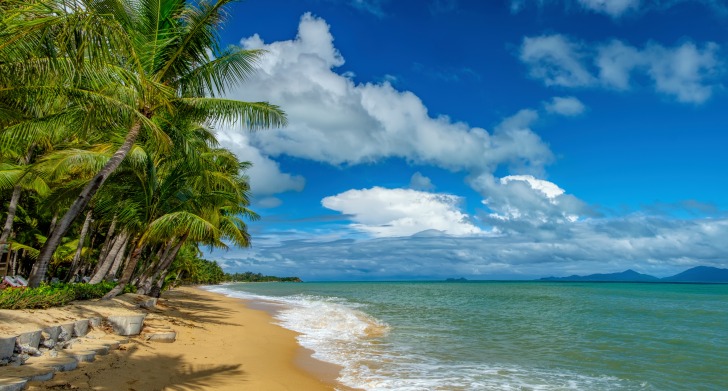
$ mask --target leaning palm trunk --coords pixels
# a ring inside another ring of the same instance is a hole
[[[7,217],[3,227],[2,233],[0,236],[0,245],[5,245],[9,239],[12,229],[14,219],[19,201],[21,193],[21,189],[20,185],[16,185],[13,190],[9,204]]]
[[[161,292],[164,285],[165,280],[169,270],[165,270],[163,274],[159,277],[157,281],[152,287],[147,295],[151,297],[159,298],[161,296]],[[177,278],[178,280],[179,275],[178,273]]]
[[[110,250],[113,243],[113,239],[116,239],[113,235],[115,231],[116,223],[116,215],[114,217],[107,233],[103,244],[100,250],[98,259],[99,261],[94,271],[98,270],[102,263],[102,260],[105,260],[107,255]]]
[[[71,281],[77,273],[80,266],[80,260],[82,251],[84,246],[84,242],[92,219],[92,210],[89,210],[86,215],[82,229],[80,234],[79,241],[71,266],[69,270],[69,274],[67,278],[67,282]]]
[[[29,287],[38,287],[45,277],[47,272],[49,263],[63,236],[77,216],[85,209],[91,199],[106,180],[118,167],[131,149],[139,134],[141,129],[141,122],[135,122],[128,133],[123,144],[114,154],[102,169],[84,188],[55,228],[40,251],[38,258],[33,266],[29,280]]]
[[[188,235],[186,233],[165,256],[158,264],[151,276],[141,281],[140,282],[140,286],[137,292],[139,294],[150,294],[155,283],[160,280],[160,274],[162,282],[169,268],[176,257],[179,251],[186,240]]]
[[[125,231],[124,231],[115,237],[112,243],[111,248],[108,253],[104,258],[99,260],[100,264],[96,272],[88,283],[95,284],[102,281],[112,267],[117,257],[117,254],[122,253],[129,239],[129,234]]]
[[[128,261],[128,259],[131,255],[131,253],[125,258],[127,240],[124,245],[121,249],[116,255],[114,259],[111,267],[106,275],[104,279],[108,281],[113,281],[120,267],[125,259]]]
[[[162,247],[161,247],[157,253],[157,262],[149,265],[141,275],[138,280],[137,286],[138,286],[137,294],[147,294],[150,288],[152,283],[152,279],[158,269],[158,267],[166,258],[170,251],[174,246],[176,238],[172,238]]]
[[[107,300],[112,298],[120,294],[124,289],[131,279],[138,262],[138,260],[144,248],[143,240],[140,239],[136,245],[127,262],[123,270],[122,275],[118,283],[111,291],[104,295],[102,299]]]

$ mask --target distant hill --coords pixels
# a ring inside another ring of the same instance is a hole
[[[724,269],[704,266],[699,266],[687,270],[674,276],[663,278],[662,281],[669,282],[699,282],[722,283],[728,283],[728,269]]]
[[[650,275],[642,274],[630,269],[619,273],[599,274],[595,274],[584,276],[573,275],[566,277],[548,277],[539,279],[542,281],[587,281],[600,282],[657,282],[661,279]]]
[[[598,274],[587,275],[585,276],[574,275],[566,277],[551,277],[541,278],[540,281],[571,281],[594,282],[685,282],[708,283],[728,283],[728,269],[724,269],[704,266],[699,266],[687,270],[679,274],[661,279],[650,275],[639,273],[631,269],[620,273]]]

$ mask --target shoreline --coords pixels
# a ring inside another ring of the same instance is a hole
[[[192,389],[204,391],[221,390],[299,390],[303,391],[350,390],[336,381],[341,367],[312,358],[311,351],[300,346],[296,339],[297,334],[274,323],[274,319],[269,312],[255,307],[253,302],[194,287],[181,287],[164,293],[158,303],[156,309],[142,310],[149,313],[147,320],[155,324],[165,324],[177,331],[177,340],[172,343],[149,342],[137,336],[121,349],[99,357],[93,362],[80,364],[76,370],[56,373],[53,379],[42,382],[28,382],[27,391],[67,389],[92,390],[145,391]],[[32,315],[52,310],[27,311]]]

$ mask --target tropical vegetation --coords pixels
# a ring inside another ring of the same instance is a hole
[[[198,258],[202,245],[210,248],[245,247],[251,245],[246,223],[258,217],[249,207],[250,188],[245,172],[249,165],[218,144],[213,127],[228,124],[250,130],[285,126],[287,117],[279,107],[265,102],[246,102],[224,98],[225,91],[247,79],[262,51],[221,47],[218,33],[226,18],[231,0],[4,0],[0,3],[0,215],[4,224],[0,236],[0,256],[8,260],[11,274],[27,274],[32,288],[52,279],[71,281],[87,275],[91,285],[113,280],[117,284],[104,295],[111,298],[133,285],[138,293],[157,295],[170,280],[205,283],[222,277],[221,271]]]

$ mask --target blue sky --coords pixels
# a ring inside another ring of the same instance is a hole
[[[224,145],[255,165],[249,173],[254,195],[253,207],[264,219],[250,224],[254,247],[209,253],[229,271],[251,271],[280,275],[297,275],[307,280],[360,280],[464,278],[518,278],[619,271],[630,268],[659,276],[670,275],[696,265],[728,266],[728,183],[726,61],[728,33],[728,6],[716,1],[582,0],[563,1],[373,0],[251,0],[234,5],[222,37],[226,44],[266,50],[258,71],[246,83],[228,93],[231,98],[277,103],[289,114],[289,127],[250,134],[234,126],[220,126],[217,133]]]

